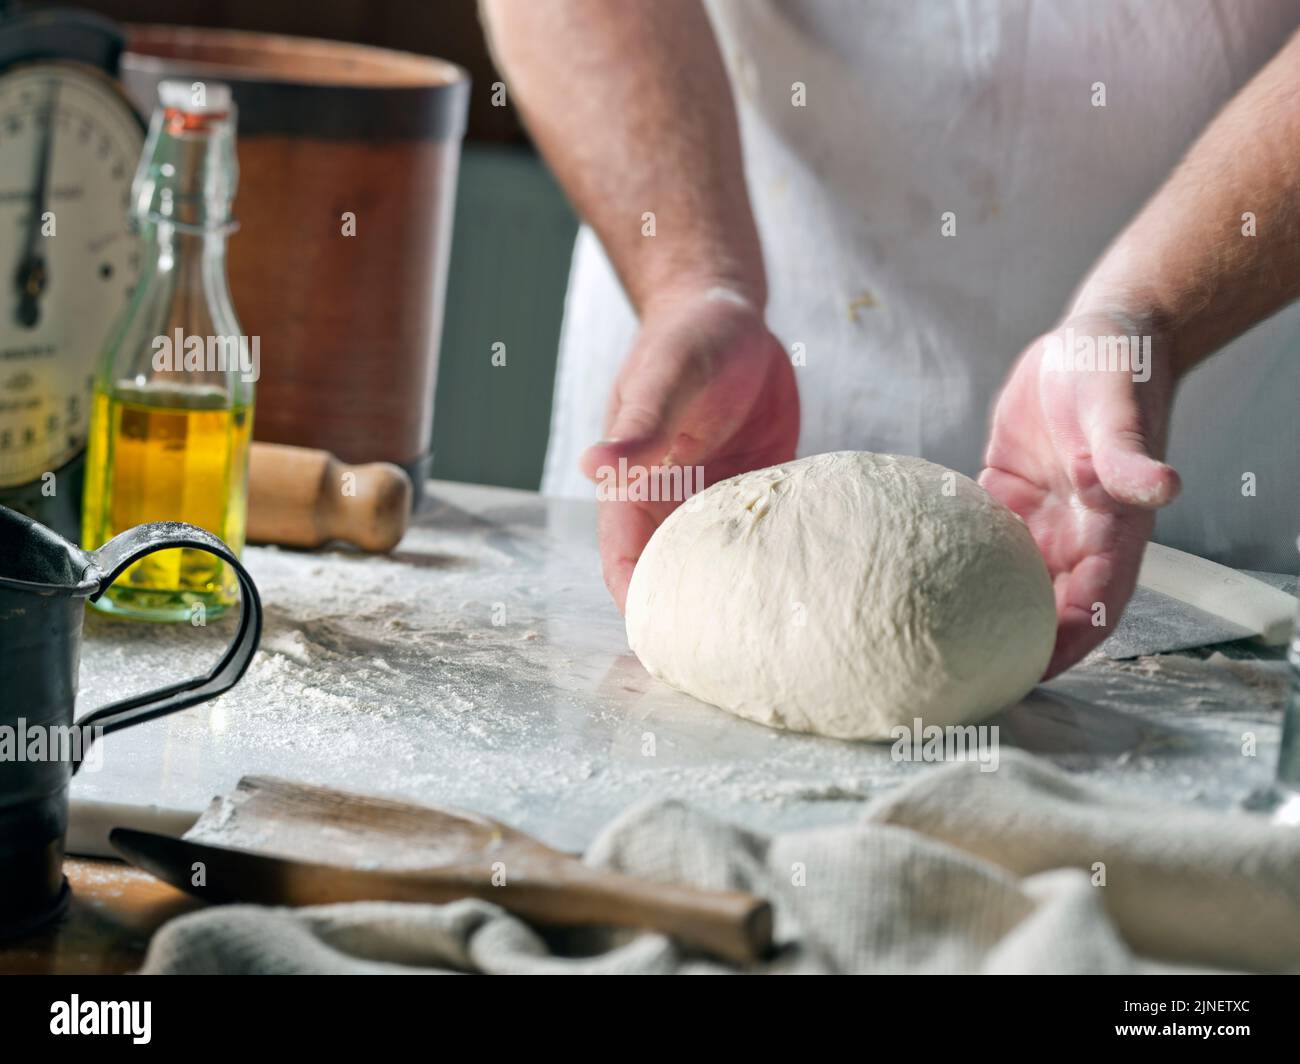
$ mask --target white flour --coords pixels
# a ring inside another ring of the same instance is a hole
[[[77,797],[200,810],[248,773],[270,774],[353,790],[475,810],[513,824],[563,848],[579,850],[604,823],[637,800],[674,795],[739,821],[772,830],[854,817],[860,802],[927,766],[892,762],[888,748],[780,733],[738,720],[669,690],[649,677],[627,650],[620,619],[601,585],[586,510],[577,516],[529,501],[473,515],[443,504],[421,520],[391,557],[253,548],[246,555],[266,608],[263,646],[242,684],[217,702],[105,738],[104,770],[77,777]],[[990,723],[1001,725],[1001,742],[1041,752],[1071,769],[1184,801],[1231,805],[1271,775],[1284,682],[1282,662],[1241,663],[1217,656],[1206,661],[1180,657],[1113,663],[1095,657]],[[225,618],[204,629],[129,623],[92,615],[87,624],[80,710],[205,669],[229,637],[233,621]],[[1241,756],[1241,733],[1249,728],[1259,736],[1258,758]]]

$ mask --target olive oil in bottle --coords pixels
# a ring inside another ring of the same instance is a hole
[[[219,536],[237,554],[243,547],[247,504],[247,476],[258,350],[242,333],[230,299],[225,266],[225,241],[232,228],[231,208],[237,177],[234,147],[234,109],[227,86],[214,83],[163,81],[159,98],[132,193],[132,212],[144,245],[141,276],[127,311],[111,337],[96,379],[87,456],[82,546],[94,549],[127,528],[154,521],[185,521]],[[214,617],[237,601],[236,584],[227,566],[204,552],[169,549],[131,565],[95,605],[106,612],[156,621]]]
[[[108,391],[95,390],[93,423],[96,429],[85,511],[87,541],[102,543],[123,529],[183,515],[183,519],[215,533],[237,551],[244,542],[248,459],[252,412],[248,406],[231,406],[221,390],[141,388],[122,382]],[[152,554],[126,570],[100,602],[102,609],[148,618],[173,619],[179,613],[188,616],[197,601],[211,617],[237,601],[237,588],[230,569],[205,551],[173,550]]]

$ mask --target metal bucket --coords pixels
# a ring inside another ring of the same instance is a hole
[[[32,519],[0,506],[0,939],[22,935],[59,914],[68,902],[68,889],[62,871],[70,782],[90,746],[99,736],[207,701],[227,691],[243,676],[257,647],[261,629],[261,603],[254,583],[233,553],[218,538],[194,526],[171,522],[143,525],[124,532],[96,551],[84,552]],[[213,554],[232,567],[240,584],[242,608],[237,634],[219,663],[206,675],[113,703],[74,722],[84,603],[98,598],[129,565],[152,553],[183,546]]]

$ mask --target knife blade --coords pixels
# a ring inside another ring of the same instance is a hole
[[[1292,584],[1291,578],[1270,574],[1251,575],[1153,542],[1146,546],[1138,584],[1111,636],[1099,648],[1108,658],[1121,659],[1186,650],[1251,638],[1268,647],[1286,643],[1296,612],[1297,600],[1283,588]]]

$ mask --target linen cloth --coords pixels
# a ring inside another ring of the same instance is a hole
[[[777,952],[751,970],[770,973],[1122,973],[1174,970],[1300,970],[1300,830],[1275,825],[1258,815],[1158,804],[1072,777],[1043,761],[1010,749],[994,773],[967,762],[938,767],[866,804],[861,819],[839,826],[767,836],[728,824],[668,799],[631,808],[607,827],[585,855],[588,863],[651,881],[750,891],[774,906]],[[218,907],[178,918],[157,932],[145,960],[144,973],[496,973],[652,974],[726,972],[728,967],[655,934],[597,930],[545,936],[487,901],[468,900],[441,906],[364,902],[294,910],[247,906]]]

